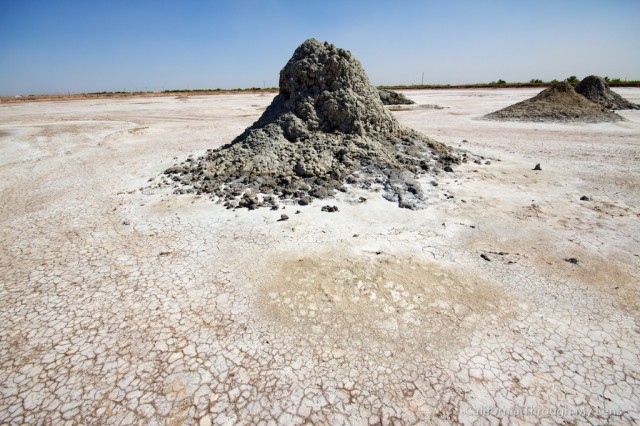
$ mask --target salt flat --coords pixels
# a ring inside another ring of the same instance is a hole
[[[215,424],[305,423],[334,424],[499,424],[557,423],[624,424],[640,421],[640,111],[620,111],[627,121],[602,124],[515,123],[480,120],[481,116],[537,94],[537,89],[404,91],[417,105],[393,113],[404,124],[442,142],[485,157],[479,164],[471,162],[423,182],[429,205],[422,211],[402,210],[376,193],[357,191],[308,206],[286,205],[285,210],[227,210],[204,197],[178,195],[153,187],[163,170],[193,154],[227,143],[258,118],[273,96],[258,94],[33,102],[0,104],[0,275],[0,423]],[[614,89],[627,99],[640,104],[640,89]],[[339,213],[321,212],[323,204],[339,206]]]

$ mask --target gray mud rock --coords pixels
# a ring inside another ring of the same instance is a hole
[[[610,89],[609,85],[605,79],[601,77],[592,75],[584,78],[575,88],[576,92],[593,102],[597,103],[610,110],[633,109],[640,109],[640,105],[632,103]]]
[[[588,100],[583,96],[578,94],[568,82],[564,81],[556,84],[538,94],[534,97],[489,114],[485,115],[485,119],[508,121],[526,121],[547,122],[560,121],[591,122],[611,122],[623,120],[623,118],[604,107]]]
[[[435,173],[444,166],[459,163],[461,159],[448,147],[400,124],[383,105],[376,88],[371,85],[360,64],[349,52],[311,38],[298,47],[280,74],[279,93],[260,118],[233,141],[217,149],[208,150],[206,154],[196,160],[190,159],[165,171],[177,193],[185,186],[198,194],[210,194],[213,199],[223,199],[229,205],[252,208],[270,205],[265,197],[272,203],[277,199],[309,204],[314,199],[329,197],[337,191],[347,191],[350,186],[368,189],[383,189],[385,197],[403,207],[415,209],[424,206],[424,196],[415,179],[422,174]]]
[[[381,100],[384,105],[406,105],[415,104],[415,102],[408,98],[404,95],[400,93],[394,91],[383,89],[379,89],[378,92]]]

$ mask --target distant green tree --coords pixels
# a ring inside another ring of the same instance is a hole
[[[531,79],[530,82],[530,84],[541,84],[544,82],[540,79]]]
[[[579,83],[579,79],[574,75],[572,75],[566,80],[571,84],[575,84]]]
[[[500,78],[497,82],[498,85],[505,85],[506,83],[507,82],[501,79]]]

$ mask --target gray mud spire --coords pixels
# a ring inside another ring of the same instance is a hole
[[[376,88],[371,85],[359,62],[347,51],[311,38],[298,47],[280,74],[279,93],[260,118],[229,144],[207,152],[205,156],[168,169],[165,173],[170,175],[178,193],[211,194],[213,199],[224,200],[227,207],[243,207],[254,208],[277,203],[278,199],[307,204],[314,198],[325,198],[352,186],[370,189],[381,189],[385,198],[407,208],[417,208],[423,206],[424,196],[415,178],[424,173],[438,173],[441,168],[461,161],[448,147],[401,125],[383,105]]]
[[[640,109],[640,105],[635,104],[625,99],[621,96],[610,89],[609,85],[605,79],[601,77],[592,75],[584,78],[575,88],[576,92],[580,94],[591,101],[601,105],[610,110],[633,109]]]

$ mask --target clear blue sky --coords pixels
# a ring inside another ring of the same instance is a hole
[[[423,71],[425,83],[449,84],[485,82],[501,79],[509,81],[548,80],[576,75],[581,78],[590,74],[640,80],[640,0],[586,0],[582,1],[544,0],[436,0],[357,1],[341,0],[228,0],[0,0],[0,95],[133,90],[148,90],[277,86],[279,72],[299,44],[311,37],[330,42],[351,51],[360,60],[373,84],[420,84]]]

